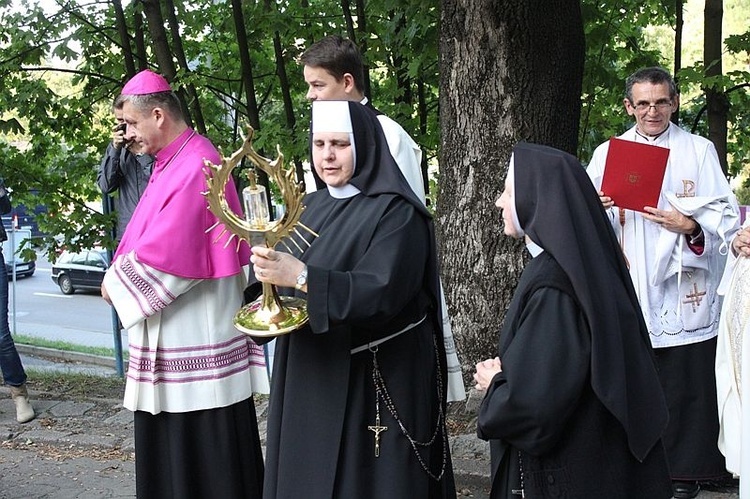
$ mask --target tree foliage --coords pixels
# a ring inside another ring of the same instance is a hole
[[[728,175],[732,177],[742,174],[744,166],[750,163],[750,137],[744,132],[750,124],[750,93],[750,73],[745,69],[716,74],[711,71],[717,64],[716,58],[705,63],[702,59],[684,68],[667,50],[678,36],[676,5],[683,4],[650,0],[646,2],[632,2],[625,0],[582,0],[582,6],[587,44],[586,72],[584,79],[583,103],[578,154],[582,161],[588,162],[596,145],[632,126],[632,119],[625,115],[622,105],[625,78],[639,67],[659,65],[675,73],[681,94],[680,110],[676,119],[679,124],[694,133],[709,137],[706,93],[712,93],[728,103],[727,118],[728,129],[727,144]],[[746,60],[750,51],[750,31],[741,34],[724,37],[722,56]],[[682,43],[697,45],[702,50],[702,40],[689,40]],[[660,28],[662,35],[656,38],[649,29]]]
[[[112,244],[107,234],[114,219],[98,212],[100,196],[95,186],[96,169],[111,132],[110,104],[125,81],[137,71],[148,67],[164,73],[180,92],[192,124],[228,153],[237,145],[244,122],[262,130],[256,142],[260,150],[274,152],[277,142],[301,173],[307,154],[308,105],[297,57],[312,42],[329,33],[351,36],[361,46],[370,69],[368,89],[374,104],[403,124],[425,150],[425,163],[436,164],[440,135],[438,104],[439,73],[438,50],[440,6],[438,0],[417,0],[397,7],[388,0],[329,1],[195,2],[176,0],[148,0],[126,3],[116,0],[98,2],[1,0],[0,11],[2,55],[0,59],[0,173],[13,188],[15,202],[46,205],[50,211],[39,223],[58,238],[45,243],[73,245]],[[648,27],[661,26],[675,34],[676,4],[657,0],[581,0],[586,41],[586,58],[577,153],[585,163],[596,145],[625,129],[630,120],[622,113],[623,80],[635,68],[655,64],[668,65],[670,60],[648,33]],[[748,73],[742,70],[706,78],[706,65],[701,62],[678,73],[683,88],[699,89],[689,101],[683,98],[682,121],[705,135],[705,90],[717,91],[729,99],[729,172],[736,176],[747,162],[749,146],[745,130],[748,119]],[[747,53],[750,37],[748,33],[725,39],[726,53]]]
[[[101,214],[96,172],[112,130],[111,103],[125,81],[137,71],[149,67],[167,76],[179,94],[192,124],[229,155],[238,145],[246,122],[258,129],[256,148],[272,157],[277,143],[301,173],[307,158],[309,110],[298,57],[313,41],[332,33],[350,36],[361,47],[369,68],[368,93],[375,106],[401,123],[424,149],[425,162],[434,170],[440,156],[443,176],[430,182],[433,203],[439,186],[438,229],[446,256],[458,251],[463,267],[452,267],[444,280],[451,310],[467,312],[454,327],[459,338],[485,317],[501,317],[521,262],[519,245],[500,243],[499,230],[486,230],[513,142],[523,139],[551,144],[577,153],[586,163],[596,145],[625,130],[632,122],[622,109],[625,77],[641,66],[657,65],[677,67],[682,94],[679,122],[706,136],[705,93],[708,89],[728,98],[728,162],[730,174],[738,175],[750,154],[748,85],[750,76],[745,69],[707,76],[712,60],[681,68],[680,60],[664,50],[677,36],[682,3],[657,0],[580,0],[580,15],[586,40],[582,81],[543,57],[563,49],[561,39],[549,39],[539,25],[554,33],[570,9],[555,17],[552,13],[566,1],[538,5],[520,0],[417,0],[395,3],[390,0],[282,0],[206,2],[175,0],[120,1],[44,0],[0,0],[0,175],[13,190],[14,202],[48,207],[38,224],[49,235],[42,243],[53,258],[58,247],[113,246],[109,233],[115,216]],[[450,66],[439,66],[438,47],[445,54],[471,59],[464,67],[497,68],[481,76],[451,74]],[[724,39],[725,54],[748,54],[750,32]],[[484,225],[462,237],[472,244],[462,245],[451,235],[461,220],[478,220]],[[485,300],[469,279],[479,276],[484,290],[500,282],[504,289]],[[476,19],[484,31],[462,27],[460,15],[482,12]],[[463,46],[460,54],[445,52],[470,31],[478,42]],[[463,190],[471,179],[485,182],[464,199]],[[449,138],[452,151],[440,151],[441,136]],[[439,98],[456,106],[440,111]],[[547,45],[541,46],[528,38],[532,32]],[[502,99],[499,104],[486,101],[491,94]],[[450,22],[450,30],[441,29],[441,18]],[[564,81],[544,76],[566,73]],[[534,24],[522,15],[534,12]],[[581,97],[569,100],[571,88]],[[512,45],[513,54],[498,51]],[[525,62],[549,61],[536,66]],[[460,139],[468,130],[475,135]],[[480,306],[466,306],[477,299]]]
[[[258,129],[256,148],[273,156],[277,143],[300,170],[307,157],[307,126],[310,110],[297,56],[312,42],[328,34],[352,35],[362,48],[370,71],[371,100],[383,111],[398,120],[426,150],[425,158],[435,158],[438,140],[437,117],[437,0],[419,0],[397,10],[386,0],[353,3],[322,0],[311,2],[187,2],[176,0],[82,2],[58,0],[54,4],[3,0],[0,4],[0,21],[4,27],[0,40],[0,110],[0,174],[12,188],[14,203],[43,204],[50,210],[39,223],[49,235],[43,243],[53,250],[65,244],[72,247],[114,244],[108,234],[114,217],[99,212],[101,196],[95,182],[98,165],[110,136],[112,102],[126,80],[137,71],[148,67],[165,75],[182,98],[192,126],[208,136],[226,155],[235,150],[246,122]]]
[[[633,122],[623,111],[624,83],[628,75],[641,67],[665,64],[658,47],[652,47],[647,41],[646,28],[651,25],[658,24],[668,25],[674,18],[674,12],[670,11],[668,3],[655,0],[636,2],[625,0],[581,0],[586,42],[586,61],[583,85],[581,123],[579,131],[578,157],[587,162],[597,145],[622,132]]]

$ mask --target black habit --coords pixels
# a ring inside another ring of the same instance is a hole
[[[519,498],[511,492],[522,489],[519,471],[523,467],[525,498],[543,497],[648,499],[669,498],[672,494],[664,451],[661,444],[655,445],[641,463],[630,453],[624,428],[598,399],[591,388],[590,369],[591,339],[586,320],[576,299],[569,281],[553,258],[545,252],[532,260],[525,269],[509,308],[501,335],[500,355],[503,371],[494,377],[479,415],[479,438],[491,438],[492,470],[492,498]]]
[[[543,250],[525,269],[505,317],[497,348],[503,369],[491,381],[481,407],[478,422],[478,435],[492,443],[493,498],[540,497],[656,499],[672,497],[672,490],[661,436],[667,423],[667,410],[642,316],[621,252],[597,195],[578,161],[566,153],[542,146],[521,143],[514,148],[513,193],[519,228]]]
[[[411,190],[390,156],[376,116],[359,103],[350,103],[357,157],[355,174],[350,183],[362,191],[352,197],[337,200],[325,189],[307,195],[301,222],[320,236],[307,238],[311,244],[296,256],[308,266],[308,295],[296,292],[307,299],[310,319],[307,327],[277,339],[268,422],[264,497],[269,499],[362,498],[404,499],[456,497],[445,425],[445,383],[447,378],[437,290],[436,251],[431,219]],[[377,346],[376,361],[387,391],[376,399],[373,371],[374,354],[367,349],[352,354],[352,350],[410,327],[407,331]],[[388,428],[379,434],[379,458],[375,454],[375,433],[367,427],[375,425],[378,410],[381,425]]]

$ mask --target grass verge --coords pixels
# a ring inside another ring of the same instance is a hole
[[[87,346],[56,340],[50,340],[33,336],[18,334],[13,335],[15,343],[33,346],[49,348],[65,351],[82,353],[106,357],[115,358],[115,352],[113,348]],[[128,352],[124,348],[123,353],[123,359],[128,359]]]
[[[115,376],[101,376],[90,374],[49,371],[35,371],[28,376],[27,385],[36,394],[46,393],[51,394],[55,398],[62,396],[73,399],[78,398],[99,398],[120,399],[124,396],[125,379]]]

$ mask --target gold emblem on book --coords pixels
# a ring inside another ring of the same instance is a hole
[[[628,174],[627,178],[627,182],[631,184],[637,184],[640,182],[641,176],[639,173],[633,172]]]

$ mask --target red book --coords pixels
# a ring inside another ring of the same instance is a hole
[[[613,200],[615,206],[642,212],[645,206],[657,207],[670,149],[612,137],[609,142],[609,148],[606,160],[601,190]]]

